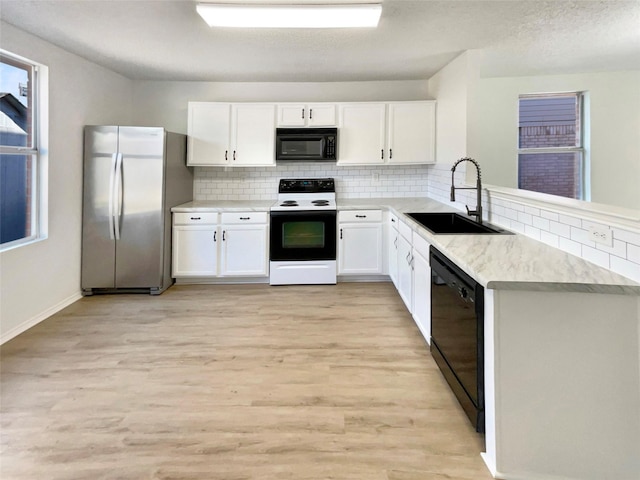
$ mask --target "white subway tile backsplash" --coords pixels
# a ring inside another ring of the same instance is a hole
[[[545,231],[549,231],[550,229],[550,223],[548,219],[543,218],[539,216],[534,216],[533,219],[533,226],[540,229]]]
[[[525,224],[530,226],[533,225],[533,216],[529,214],[521,212],[519,212],[518,215],[518,221]]]
[[[610,256],[610,266],[611,270],[622,275],[632,279],[640,283],[640,264],[636,263],[620,258],[616,256]]]
[[[582,245],[582,257],[587,260],[600,266],[608,269],[610,266],[610,257],[607,253],[585,245]]]
[[[541,210],[541,217],[550,220],[555,221],[559,221],[559,214],[557,213],[544,210]]]
[[[525,225],[525,234],[528,236],[537,240],[541,240],[541,230],[532,226],[528,225]]]
[[[571,226],[558,222],[554,221],[550,221],[549,231],[560,236],[568,238],[570,237],[571,230]]]
[[[619,240],[613,240],[613,246],[611,246],[600,244],[596,244],[597,249],[612,255],[615,255],[622,258],[627,258],[627,243]]]
[[[339,167],[335,164],[311,164],[307,165],[295,165],[277,166],[273,168],[262,167],[256,168],[195,168],[194,200],[276,200],[278,182],[279,178],[316,178],[331,177],[336,179],[337,197],[349,198],[426,196],[428,188],[427,166],[417,166],[382,168],[377,166]],[[378,186],[373,183],[373,173],[378,173],[380,180]]]
[[[547,231],[541,230],[540,235],[540,240],[545,243],[556,248],[559,248],[559,237],[556,235]]]
[[[582,223],[580,219],[572,216],[560,214],[559,217],[559,222],[575,227],[581,227]]]
[[[622,229],[614,228],[613,233],[614,238],[639,246],[640,246],[640,233],[636,233],[632,232]]]
[[[632,244],[627,244],[627,256],[626,258],[630,261],[635,263],[640,264],[640,246],[639,246]]]
[[[559,248],[564,251],[577,256],[581,257],[582,253],[581,244],[579,243],[563,237],[559,237]]]
[[[570,228],[571,232],[570,237],[573,240],[585,245],[595,248],[595,242],[591,241],[589,237],[589,232],[586,230],[572,226]]]

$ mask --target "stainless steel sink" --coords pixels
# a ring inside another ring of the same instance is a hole
[[[416,221],[426,229],[435,234],[511,234],[513,233],[496,226],[486,223],[480,224],[475,221],[470,219],[463,215],[456,213],[407,213],[407,215]]]

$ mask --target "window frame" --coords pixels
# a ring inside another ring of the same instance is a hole
[[[29,128],[31,129],[30,141],[27,146],[13,146],[0,144],[0,154],[31,156],[31,195],[29,204],[30,212],[30,235],[0,245],[0,252],[2,252],[43,240],[48,237],[48,214],[47,210],[48,178],[48,67],[3,49],[0,49],[0,59],[2,63],[29,70]]]
[[[583,91],[568,91],[566,92],[532,93],[522,94],[518,94],[518,115],[517,120],[518,130],[518,142],[517,155],[518,161],[517,176],[518,186],[520,183],[520,155],[552,154],[575,153],[579,154],[580,162],[579,166],[580,170],[580,195],[578,198],[572,197],[564,197],[579,200],[590,200],[590,187],[588,167],[588,150],[586,147],[586,138],[587,140],[586,128],[587,124],[585,116],[585,111],[587,111],[587,93]],[[578,115],[577,127],[580,133],[576,137],[578,143],[576,146],[554,147],[538,147],[520,148],[520,100],[528,98],[538,98],[567,97],[569,96],[575,96],[577,101]]]

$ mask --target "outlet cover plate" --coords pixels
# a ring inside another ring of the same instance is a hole
[[[605,245],[611,247],[613,246],[612,232],[610,228],[598,225],[590,225],[588,229],[589,234],[589,238],[596,243]]]

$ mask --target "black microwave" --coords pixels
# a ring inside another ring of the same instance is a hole
[[[285,161],[307,161],[311,162],[318,161],[337,161],[337,128],[276,128],[276,161],[284,162]]]

